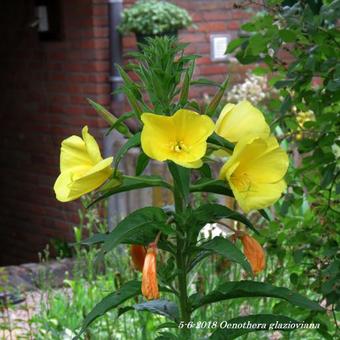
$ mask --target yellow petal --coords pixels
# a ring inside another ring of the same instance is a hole
[[[187,168],[192,168],[196,169],[201,167],[203,164],[202,160],[198,160],[193,162],[181,162],[177,160],[177,162],[176,163],[181,166]]]
[[[286,188],[286,184],[284,180],[281,180],[275,183],[252,183],[248,190],[243,191],[239,191],[237,187],[231,182],[229,184],[232,189],[234,194],[237,201],[240,206],[246,213],[252,210],[259,209],[263,209],[275,203],[281,196],[281,195]]]
[[[235,143],[246,136],[264,134],[268,135],[270,133],[270,129],[264,118],[263,114],[257,109],[253,106],[247,101],[243,101],[235,105],[231,104],[227,104],[222,111],[220,116],[217,121],[215,131],[218,134],[231,142]]]
[[[54,188],[56,195],[57,199],[62,202],[66,202],[74,200],[80,197],[85,194],[90,192],[96,189],[100,186],[110,177],[112,173],[112,169],[110,166],[113,160],[112,156],[100,162],[90,169],[84,176],[80,177],[70,171],[62,172],[57,179]]]
[[[83,139],[85,143],[86,149],[90,158],[94,164],[95,164],[101,161],[102,159],[100,152],[99,147],[96,141],[92,135],[88,133],[88,128],[89,127],[85,126],[82,131],[82,133]]]
[[[65,171],[60,174],[57,179],[54,185],[54,189],[56,196],[57,200],[61,202],[66,202],[76,198],[73,198],[69,199],[70,191],[69,185],[71,184],[72,180],[72,173],[69,171]]]
[[[141,136],[141,142],[143,151],[151,158],[161,161],[168,159],[168,155],[170,151],[170,147],[176,138],[176,134],[174,125],[171,117],[163,116],[150,113],[143,113],[141,117],[142,121],[144,124]]]
[[[263,182],[270,183],[275,182],[281,180],[287,171],[289,163],[288,157],[285,151],[281,148],[278,148],[264,154],[249,164],[247,166],[247,171],[250,175],[253,180],[257,182]]]
[[[209,136],[214,132],[214,123],[210,117],[206,115],[201,115],[193,111],[182,109],[180,109],[172,116],[176,130],[176,134],[177,140],[183,141],[184,145],[193,146],[196,144],[200,144],[206,141]]]
[[[86,147],[84,141],[80,137],[76,136],[71,136],[63,141],[61,145],[60,164],[60,171],[62,172],[66,171],[81,172],[86,172],[88,168],[92,166],[93,164],[91,160],[88,155]]]

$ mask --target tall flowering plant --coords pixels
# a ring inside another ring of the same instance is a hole
[[[234,298],[269,297],[283,299],[294,305],[314,311],[323,311],[318,304],[288,289],[257,281],[254,276],[265,268],[265,252],[255,237],[258,231],[245,214],[251,211],[257,211],[268,219],[265,209],[277,201],[286,187],[284,177],[288,167],[288,156],[271,133],[262,113],[245,100],[237,104],[227,104],[220,113],[218,108],[227,86],[227,80],[221,85],[204,80],[192,81],[197,56],[184,56],[185,45],[177,43],[173,38],[150,39],[141,52],[134,54],[136,62],[127,67],[137,75],[138,81],[133,81],[121,67],[117,66],[125,83],[120,90],[126,95],[131,107],[131,112],[122,114],[118,120],[104,108],[91,101],[91,105],[108,121],[112,129],[116,129],[126,137],[126,142],[114,156],[102,159],[98,145],[85,126],[82,131],[82,137],[72,136],[62,142],[60,167],[61,173],[54,186],[57,199],[63,202],[74,200],[89,192],[97,189],[97,196],[91,204],[123,192],[150,187],[161,187],[172,192],[174,204],[173,208],[147,207],[136,210],[119,222],[111,232],[106,234],[97,234],[86,240],[86,244],[100,244],[102,257],[120,244],[130,244],[130,253],[135,269],[141,272],[141,281],[129,281],[100,301],[86,317],[76,339],[80,336],[91,323],[106,312],[132,299],[131,309],[163,315],[170,320],[163,327],[178,328],[175,332],[178,339],[190,339],[196,311],[203,306]],[[202,259],[217,254],[242,267],[249,280],[227,282],[203,294],[189,291],[188,279]],[[233,210],[224,205],[211,203],[193,207],[191,195],[196,192],[211,193],[235,198],[240,209]],[[209,83],[217,87],[217,92],[209,104],[203,107],[189,97],[190,86]],[[242,324],[247,321],[261,323],[268,327],[274,321],[279,321],[274,328],[282,329],[282,322],[294,322],[289,317],[269,314],[241,316],[231,321],[235,324]],[[233,235],[229,238],[220,236],[207,240],[199,237],[201,229],[208,223],[220,223],[230,228]],[[140,152],[137,162],[135,177],[118,171],[120,161],[131,148],[139,148]],[[228,339],[259,329],[238,327],[238,331],[214,324],[208,335],[213,339]],[[151,159],[166,164],[173,180],[167,182],[164,178],[142,174]],[[213,153],[217,150],[224,150],[228,157],[217,178],[213,176],[210,167]],[[157,259],[160,252],[168,253],[169,261],[158,270]],[[133,117],[138,124],[138,132],[132,133],[124,121]],[[235,220],[244,225],[243,229],[235,230],[223,220]],[[138,294],[144,299],[141,303],[132,303]]]

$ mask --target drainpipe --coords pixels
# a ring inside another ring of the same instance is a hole
[[[114,65],[116,64],[122,64],[122,45],[121,36],[116,27],[117,27],[121,20],[121,13],[123,9],[123,0],[108,0],[109,12],[109,52],[110,71],[109,78],[111,85],[111,92],[114,92],[122,83],[122,79]],[[122,205],[121,199],[118,199],[118,195],[114,195],[108,199],[108,226],[110,231],[114,227],[121,217],[120,214],[122,210],[120,206]],[[111,156],[115,153],[113,142],[120,137],[116,131],[112,131],[110,134],[104,137],[104,152],[106,157]],[[118,94],[111,94],[111,103],[110,107],[112,112],[115,114],[124,111],[122,111],[124,100],[124,95],[120,93]]]

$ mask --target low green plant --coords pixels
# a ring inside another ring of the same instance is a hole
[[[124,10],[122,16],[122,21],[118,28],[119,31],[124,34],[132,32],[137,34],[150,35],[157,35],[170,32],[175,32],[180,29],[191,26],[192,20],[187,11],[175,5],[165,1],[149,0],[140,0],[131,7]]]

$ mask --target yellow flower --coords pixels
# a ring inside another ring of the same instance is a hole
[[[247,101],[242,101],[236,105],[232,104],[227,104],[223,109],[216,123],[215,132],[222,137],[231,142],[235,143],[246,136],[253,135],[258,135],[265,134],[269,135],[270,129],[266,122],[262,113]]]
[[[236,199],[242,209],[247,212],[253,209],[261,209],[270,206],[279,199],[286,186],[285,182],[283,178],[287,170],[289,162],[287,154],[279,145],[275,137],[263,135],[259,137],[254,136],[249,138],[245,138],[238,142],[230,159],[225,163],[220,172],[220,178],[228,181]]]
[[[93,136],[88,133],[88,128],[86,125],[82,130],[82,135],[83,139],[77,136],[72,136],[64,140],[61,145],[60,164],[60,174],[55,183],[54,188],[57,199],[62,202],[72,201],[87,193],[92,191],[104,183],[110,176],[112,172],[111,164],[113,160],[113,157],[102,159],[98,145]]]
[[[159,298],[159,291],[157,277],[156,263],[157,247],[156,243],[150,243],[147,252],[144,262],[142,274],[142,288],[141,288],[143,296],[148,300],[157,299]]]
[[[170,160],[182,166],[189,168],[199,168],[202,164],[201,158],[205,155],[207,144],[206,140],[214,132],[214,124],[211,118],[205,115],[201,115],[192,111],[181,109],[176,112],[173,116],[165,116],[149,113],[143,113],[141,118],[144,124],[141,136],[141,142],[143,151],[151,158],[160,161]]]
[[[254,274],[258,274],[259,273],[265,269],[266,262],[265,257],[265,253],[262,247],[257,240],[247,234],[245,234],[240,237],[243,245],[244,253],[248,260],[252,268],[252,270]]]

